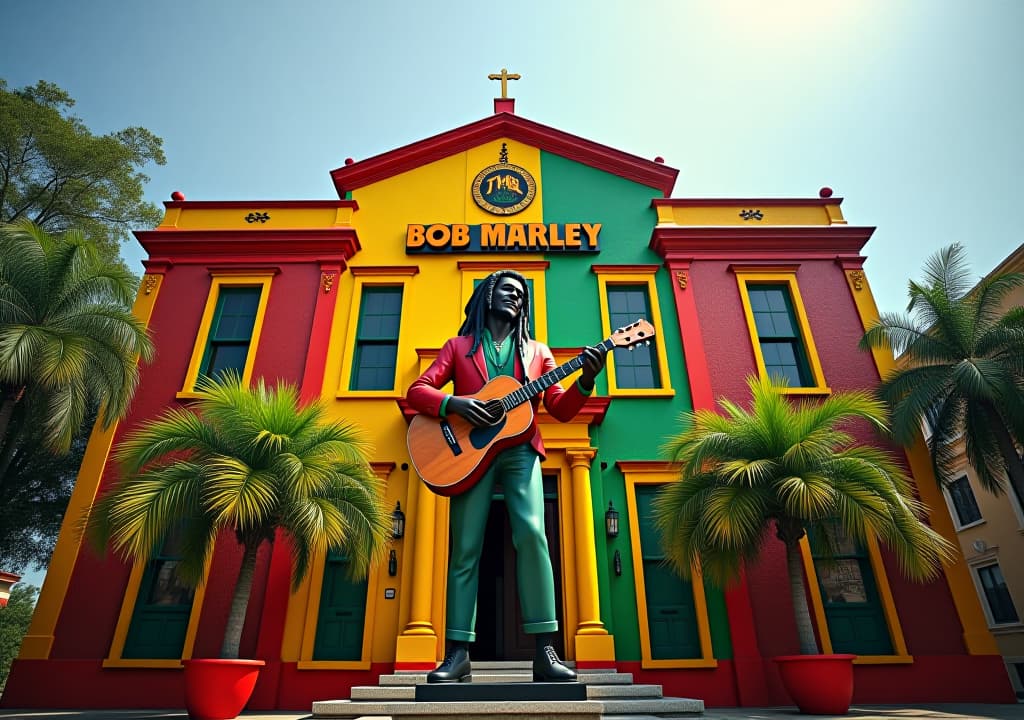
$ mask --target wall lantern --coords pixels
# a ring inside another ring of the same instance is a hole
[[[388,565],[388,572],[389,576],[393,577],[397,575],[398,566],[396,553],[394,549],[390,550]]]
[[[615,550],[613,557],[613,562],[614,572],[616,576],[621,576],[622,572],[622,565],[621,556],[619,550]]]
[[[400,506],[400,501],[396,501],[396,507],[392,514],[392,532],[393,538],[398,539],[404,537],[405,525],[405,515]]]
[[[609,501],[609,507],[605,514],[606,531],[607,537],[612,538],[617,537],[619,530],[619,513],[615,510],[611,501]]]

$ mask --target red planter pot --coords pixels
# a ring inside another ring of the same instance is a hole
[[[800,655],[775,657],[783,684],[791,697],[803,714],[840,715],[848,712],[853,692],[853,669],[852,662],[856,656],[851,654],[835,654],[831,655]]]
[[[192,720],[227,720],[237,717],[244,708],[252,693],[260,670],[266,663],[261,660],[196,659],[183,661],[187,712]]]

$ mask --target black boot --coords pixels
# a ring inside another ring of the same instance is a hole
[[[450,646],[449,650],[441,664],[427,675],[427,683],[448,683],[471,682],[472,678],[471,671],[471,666],[467,643],[461,642],[453,642]]]
[[[537,650],[533,665],[533,682],[573,682],[577,680],[576,673],[562,663],[551,643],[550,634],[540,634],[537,639]]]

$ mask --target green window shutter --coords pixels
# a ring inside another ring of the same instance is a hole
[[[766,285],[756,284],[748,286],[748,294],[766,371],[769,377],[785,378],[790,387],[812,387],[814,382],[788,290],[785,285]]]
[[[338,553],[330,552],[325,565],[313,655],[313,660],[361,660],[365,617],[367,580],[353,581],[348,577],[349,562],[347,557]]]
[[[121,657],[128,659],[176,659],[181,657],[193,603],[194,589],[183,584],[177,577],[176,569],[180,556],[180,539],[176,536],[170,536],[160,551],[150,562],[143,574]]]
[[[834,653],[851,653],[859,655],[888,655],[893,653],[892,643],[867,550],[838,528],[834,533],[835,555],[831,558],[827,557],[822,542],[813,535],[809,535],[820,592]]]
[[[228,371],[236,371],[240,377],[244,369],[250,348],[250,343],[261,296],[262,287],[222,287],[219,293],[203,359],[201,366],[201,374],[211,378]]]
[[[646,345],[641,344],[631,348],[614,348],[615,378],[617,387],[634,389],[661,388],[656,344]],[[622,286],[608,287],[608,301],[610,325],[613,331],[619,328],[630,324],[641,318],[650,319],[650,305],[646,285]]]
[[[998,564],[978,568],[978,574],[992,618],[994,624],[1015,623],[1019,622],[1019,617],[1000,568]]]
[[[702,654],[692,583],[683,580],[673,573],[666,564],[657,532],[653,524],[651,506],[659,486],[647,485],[636,485],[636,498],[643,569],[643,580],[649,628],[641,628],[641,632],[647,631],[649,635],[652,659],[675,659],[700,658]]]
[[[364,287],[361,302],[351,383],[351,390],[391,390],[395,383],[397,352],[401,315],[403,287]]]

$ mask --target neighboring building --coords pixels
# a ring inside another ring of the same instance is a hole
[[[513,267],[529,279],[534,299],[534,332],[563,362],[639,316],[649,319],[658,334],[652,347],[615,353],[586,407],[573,422],[560,425],[541,413],[548,533],[557,577],[564,654],[583,668],[615,667],[677,695],[703,698],[709,706],[788,704],[770,657],[798,652],[781,543],[769,542],[762,559],[729,589],[677,579],[664,568],[648,511],[654,488],[674,478],[659,449],[682,410],[712,406],[717,395],[746,400],[745,376],[777,370],[792,375],[795,396],[872,387],[893,358],[856,350],[865,325],[877,316],[860,255],[874,228],[848,226],[830,190],[813,199],[669,199],[678,171],[516,116],[510,99],[499,99],[492,116],[360,162],[349,162],[331,173],[340,201],[169,201],[162,225],[136,235],[150,256],[135,310],[154,334],[158,360],[145,368],[130,416],[115,429],[94,430],[35,615],[2,701],[7,707],[167,707],[181,704],[181,658],[216,656],[228,609],[228,587],[241,559],[232,537],[220,542],[206,583],[193,594],[173,582],[173,546],[144,568],[97,556],[82,544],[75,526],[95,496],[115,476],[109,449],[127,430],[192,396],[197,377],[225,367],[298,384],[302,397],[328,399],[332,414],[365,427],[391,508],[400,504],[407,523],[392,557],[360,584],[346,581],[343,557],[320,557],[297,592],[289,590],[289,556],[284,542],[262,549],[241,650],[266,661],[250,709],[308,709],[312,700],[345,697],[352,685],[374,684],[381,673],[431,667],[442,657],[449,501],[427,491],[411,468],[405,438],[410,413],[403,392],[458,327],[473,284],[497,268]],[[963,562],[927,586],[904,581],[890,552],[873,544],[851,548],[836,569],[805,555],[818,634],[825,651],[855,651],[857,702],[1010,701],[1013,696]],[[515,659],[532,652],[515,619],[516,581],[501,496],[496,494],[484,553],[475,659]],[[935,507],[942,499],[920,453],[908,455],[923,497]],[[954,530],[941,506],[932,521],[950,538]]]
[[[988,625],[998,645],[1018,699],[1024,699],[1024,578],[1024,499],[1019,497],[1007,482],[1005,493],[997,497],[982,487],[973,469],[967,462],[964,445],[959,443],[953,482],[943,490],[962,550],[978,593]],[[1021,245],[988,275],[992,276],[1012,272],[1024,272],[1024,245]],[[1024,305],[1024,288],[1019,288],[1006,297],[1001,308],[1004,312],[1013,307]]]

